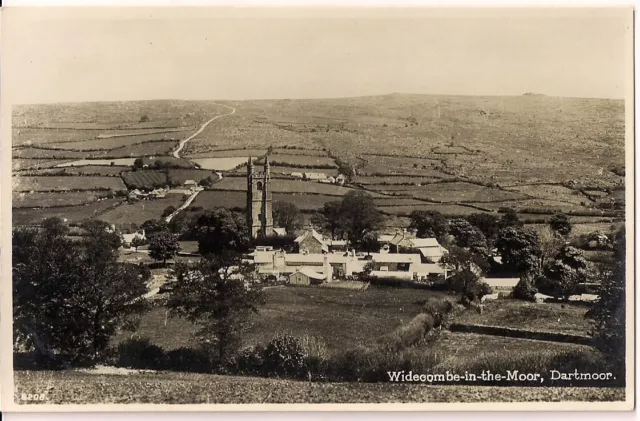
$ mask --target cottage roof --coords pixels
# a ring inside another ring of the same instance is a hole
[[[277,235],[282,236],[286,236],[287,234],[286,229],[284,228],[278,227],[274,227],[273,230]]]
[[[313,229],[309,230],[308,230],[304,233],[295,239],[295,243],[299,243],[305,239],[309,236],[311,236],[314,238],[319,242],[323,244],[326,244],[321,234],[320,234],[316,231]]]
[[[326,174],[324,173],[307,172],[303,174],[306,178],[313,179],[322,179],[326,178]]]
[[[415,264],[411,264],[409,271],[413,273],[422,274],[445,274],[445,269],[441,266],[437,264],[426,263],[417,263]]]
[[[385,234],[378,236],[378,240],[383,243],[389,243],[394,237],[394,235]]]
[[[421,263],[421,258],[419,254],[392,253],[370,253],[372,260],[378,263]]]
[[[321,280],[325,279],[325,276],[314,271],[310,268],[304,267],[298,270],[291,275],[289,276],[293,276],[298,273],[301,273],[307,276],[312,279]]]
[[[418,248],[423,257],[442,257],[445,251],[445,249],[440,246],[436,247],[422,247]]]
[[[295,253],[290,254],[285,254],[285,262],[288,264],[311,264],[315,263],[316,264],[324,262],[324,254],[316,253],[309,254]]]
[[[184,183],[184,185],[197,185],[197,182],[194,180],[186,180]]]
[[[419,248],[432,247],[439,247],[440,245],[436,238],[411,238],[409,240],[413,247]]]

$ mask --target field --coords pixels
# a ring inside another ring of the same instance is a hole
[[[272,193],[296,193],[319,194],[337,196],[341,196],[352,190],[346,187],[310,181],[279,179],[273,179],[270,184]],[[215,184],[215,190],[225,190],[246,191],[246,179],[241,177],[228,177]]]
[[[200,192],[191,205],[193,207],[201,207],[206,210],[212,209],[217,207],[234,208],[245,208],[247,201],[247,195],[245,192],[237,191],[228,191],[206,190],[201,192]]]
[[[126,187],[120,178],[114,177],[100,177],[62,176],[64,177],[54,176],[49,177],[43,176],[36,176],[32,177],[12,177],[14,191],[40,191],[44,192],[55,191],[103,190],[120,191],[126,190]]]
[[[207,177],[211,177],[214,181],[219,178],[215,172],[207,170],[187,169],[169,169],[167,174],[169,183],[172,185],[183,185],[185,181],[189,180],[193,180],[199,182]]]
[[[439,402],[574,402],[619,401],[624,400],[625,388],[584,388],[578,387],[544,388],[450,386],[426,386],[421,384],[393,383],[327,383],[281,380],[261,378],[166,372],[131,375],[93,374],[74,371],[59,371],[19,372],[15,373],[15,397],[46,385],[48,404],[133,403],[181,404],[211,403],[305,403],[384,403]]]
[[[107,211],[119,205],[123,202],[123,198],[113,198],[78,206],[70,206],[50,208],[26,209],[13,208],[12,213],[12,222],[14,226],[27,225],[39,225],[44,219],[52,217],[58,217],[62,219],[66,219],[68,223],[78,223],[88,219],[94,218]]]
[[[340,289],[297,287],[274,287],[266,290],[267,302],[252,319],[251,327],[244,336],[244,345],[250,345],[267,342],[277,333],[286,332],[300,336],[307,335],[314,336],[325,342],[331,351],[353,347],[371,345],[380,336],[411,320],[420,310],[425,300],[447,297],[445,293],[407,289],[379,288],[370,287],[367,291],[355,291]],[[138,337],[147,337],[154,343],[167,350],[196,345],[195,328],[191,323],[179,318],[167,318],[166,310],[162,308],[155,308],[143,316],[137,333]],[[129,333],[122,332],[115,340],[119,342],[129,337]]]
[[[28,147],[13,150],[13,156],[17,158],[36,159],[58,159],[62,158],[69,159],[100,159],[117,158],[136,157],[160,155],[168,154],[177,145],[178,141],[158,141],[156,142],[147,142],[129,145],[111,149],[89,150],[85,151]],[[102,140],[102,142],[109,142],[109,140]]]
[[[119,177],[122,172],[130,170],[130,166],[122,166],[90,165],[84,166],[70,166],[54,168],[47,168],[36,170],[32,170],[26,171],[19,175],[24,176],[49,175],[57,175],[61,174],[68,175],[97,176],[110,176]]]
[[[90,151],[112,150],[132,145],[138,145],[143,143],[147,143],[169,141],[175,141],[188,136],[192,132],[188,131],[174,131],[157,134],[119,135],[112,135],[116,137],[102,137],[95,139],[69,142],[53,143],[48,143],[46,147],[63,150]],[[112,136],[102,132],[101,136]]]
[[[153,219],[159,219],[165,209],[169,206],[179,207],[182,203],[182,199],[183,195],[179,194],[167,194],[165,198],[161,198],[152,200],[144,200],[133,203],[125,203],[101,215],[98,219],[113,224],[118,228],[124,227],[129,228],[132,223],[139,225],[148,220]]]
[[[542,303],[531,303],[514,300],[495,300],[487,303],[482,315],[466,313],[455,322],[531,330],[553,332],[577,335],[587,336],[590,327],[589,320],[584,317],[588,307],[582,305],[572,304]]]
[[[65,192],[52,193],[48,192],[44,193],[38,192],[31,193],[14,191],[12,195],[12,206],[15,208],[30,208],[72,206],[76,206],[94,202],[105,197],[108,194],[105,192],[87,191]]]
[[[598,212],[597,205],[622,201],[624,180],[618,169],[624,166],[624,101],[550,97],[544,96],[478,97],[394,94],[390,95],[337,99],[224,101],[236,109],[236,113],[216,120],[183,147],[182,155],[200,164],[204,170],[247,172],[243,165],[248,156],[261,157],[271,148],[272,173],[315,172],[337,175],[334,157],[355,166],[357,174],[351,185],[343,187],[273,177],[273,191],[282,200],[291,200],[307,213],[322,206],[330,196],[343,196],[351,187],[369,190],[387,215],[404,218],[416,209],[435,210],[452,216],[513,207],[526,222],[545,222],[552,213],[560,211],[573,214],[616,217],[612,212]],[[115,175],[120,169],[105,170],[111,163],[129,165],[136,157],[145,157],[145,163],[152,165],[151,155],[192,170],[193,163],[167,156],[178,142],[165,139],[182,139],[202,122],[229,109],[208,101],[142,101],[121,103],[55,104],[17,107],[14,114],[13,170],[30,170],[58,165],[96,165],[98,174]],[[224,177],[214,189],[233,192],[227,200],[212,193],[193,203],[229,203],[242,208],[245,200],[234,193],[246,189],[244,178]],[[394,218],[387,223],[394,226],[403,219]],[[88,168],[77,173],[92,174]],[[186,173],[175,180],[185,181]]]
[[[148,189],[152,189],[156,187],[162,187],[168,184],[168,180],[166,172],[159,170],[139,170],[141,171],[127,172],[122,173],[122,179],[129,189],[139,189],[143,188]]]

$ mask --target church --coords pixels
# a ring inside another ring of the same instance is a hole
[[[272,204],[272,193],[270,189],[270,170],[268,156],[265,156],[264,166],[261,168],[254,167],[253,159],[249,156],[247,167],[247,224],[249,231],[249,237],[253,239],[270,236],[274,235],[274,230]]]

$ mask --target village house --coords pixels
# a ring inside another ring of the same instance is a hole
[[[189,190],[194,190],[196,189],[198,185],[196,181],[194,180],[187,180],[183,183],[184,187],[191,189]]]
[[[322,235],[313,229],[309,229],[301,235],[294,240],[296,244],[298,253],[306,253],[310,254],[319,253],[327,253],[329,250],[329,246],[325,241]]]
[[[387,250],[392,253],[399,253],[403,250],[408,251],[414,251],[421,254],[424,263],[435,263],[439,262],[446,251],[446,249],[440,245],[435,238],[417,238],[413,235],[409,233],[405,229],[401,231],[397,231],[395,235],[390,239],[386,235],[385,241],[379,240],[382,243],[388,244]]]

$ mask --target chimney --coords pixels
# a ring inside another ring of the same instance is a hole
[[[324,269],[325,281],[328,283],[332,281],[332,268],[328,261],[328,254],[324,254],[324,263],[323,265]]]

